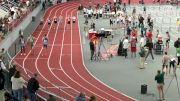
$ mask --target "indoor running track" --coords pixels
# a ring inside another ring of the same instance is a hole
[[[100,81],[93,77],[87,70],[84,64],[83,60],[81,43],[80,34],[78,26],[78,21],[75,23],[67,24],[67,17],[70,16],[70,17],[74,16],[78,17],[77,13],[77,9],[80,4],[77,2],[68,2],[70,3],[65,3],[57,5],[51,7],[45,12],[44,19],[44,24],[37,27],[33,34],[35,38],[35,46],[32,51],[28,42],[26,45],[26,55],[22,55],[19,53],[12,59],[18,65],[17,69],[21,71],[21,73],[26,81],[31,77],[33,73],[38,73],[39,75],[38,79],[40,83],[41,88],[38,92],[39,95],[47,99],[47,92],[54,94],[58,97],[58,101],[65,100],[73,101],[75,96],[79,94],[79,92],[85,92],[87,100],[91,95],[96,95],[98,101],[134,101],[134,99],[127,96],[111,88],[104,84]],[[49,27],[46,21],[47,18],[53,19],[54,16],[60,17],[58,16],[63,15],[63,20],[62,24],[58,22],[57,24],[52,23]],[[44,50],[42,47],[42,38],[46,33],[49,40],[48,44],[48,49]]]

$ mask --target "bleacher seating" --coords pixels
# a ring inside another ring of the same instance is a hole
[[[13,29],[14,28],[30,13],[33,7],[34,8],[36,7],[35,3],[32,3],[34,2],[30,0],[29,2],[31,3],[28,5],[27,6],[26,2],[15,2],[11,0],[5,1],[7,0],[4,0],[0,2],[0,16],[1,20],[0,23],[0,27],[4,24],[5,24],[6,32],[6,36],[7,34],[7,33],[11,32]],[[5,36],[3,35],[5,35],[2,31],[1,29],[0,32],[2,35],[0,37],[0,41],[2,38],[3,40]]]

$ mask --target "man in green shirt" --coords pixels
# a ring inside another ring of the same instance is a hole
[[[157,72],[157,75],[155,76],[155,80],[157,83],[157,87],[159,94],[159,101],[165,100],[164,95],[164,89],[163,91],[164,83],[164,75],[165,73],[160,71],[159,69]],[[161,96],[162,94],[162,98]]]

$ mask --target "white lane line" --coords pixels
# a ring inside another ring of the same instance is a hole
[[[42,52],[43,48],[41,48],[41,49],[36,60],[35,61],[35,65],[36,69],[41,76],[47,81],[49,81],[46,77],[41,74],[38,68],[38,67],[37,63],[40,56]],[[55,16],[57,16],[58,11],[61,10],[61,9],[62,8],[58,8],[55,13]],[[64,91],[62,91],[70,97],[73,98],[73,96],[68,93]],[[50,32],[50,30],[49,30],[47,34],[47,38],[49,36]],[[58,88],[58,86],[52,83],[53,86]],[[53,24],[51,24],[50,28],[51,29]],[[66,6],[65,4],[66,7],[64,8],[63,9],[67,8],[67,4]],[[61,11],[61,12],[62,12],[63,11]]]
[[[63,70],[59,68],[49,68],[54,71],[55,70]]]

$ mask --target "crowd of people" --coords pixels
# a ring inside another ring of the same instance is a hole
[[[85,21],[84,30],[86,34],[90,29],[97,30],[91,26],[87,25],[89,21],[93,21],[91,25],[95,24],[92,19],[104,18],[108,18],[109,20],[109,24],[110,28],[117,27],[115,28],[121,29],[119,28],[124,28],[126,32],[121,38],[120,42],[122,47],[118,48],[122,48],[120,53],[118,52],[117,51],[118,55],[122,55],[125,56],[125,59],[129,58],[128,54],[130,50],[131,56],[131,58],[136,58],[136,56],[137,52],[140,58],[140,64],[139,68],[141,69],[145,69],[147,62],[147,58],[151,55],[153,61],[155,59],[154,54],[154,53],[159,54],[163,54],[162,59],[162,66],[161,70],[158,70],[155,80],[157,81],[157,86],[159,93],[159,99],[161,100],[165,100],[163,88],[164,84],[164,75],[171,74],[171,71],[173,71],[173,74],[176,75],[176,68],[180,66],[179,64],[180,62],[180,38],[178,38],[178,40],[174,42],[174,46],[176,49],[176,54],[172,55],[170,55],[169,51],[171,47],[170,46],[171,35],[169,31],[168,30],[164,33],[160,33],[158,29],[154,28],[154,23],[153,19],[150,14],[147,14],[147,10],[145,4],[142,10],[143,14],[138,14],[135,7],[132,9],[132,13],[128,13],[131,12],[131,11],[127,11],[126,8],[126,4],[115,3],[113,4],[109,2],[102,6],[98,5],[92,6],[83,9],[84,13]],[[91,60],[92,60],[95,54],[96,50],[96,46],[94,42],[94,38],[92,37],[89,42],[91,54]],[[102,20],[96,20],[96,22],[100,21]]]
[[[3,0],[0,4],[3,7],[4,6],[8,7],[8,11],[7,15],[6,15],[2,18],[0,18],[0,35],[1,39],[4,39],[7,34],[11,31],[12,31],[13,28],[16,27],[19,22],[22,22],[20,21],[24,18],[21,17],[25,17],[26,13],[29,13],[27,12],[31,11],[32,8],[36,6],[36,4],[34,0],[28,0],[25,2],[17,1],[14,3],[7,3],[11,1],[6,0]]]

